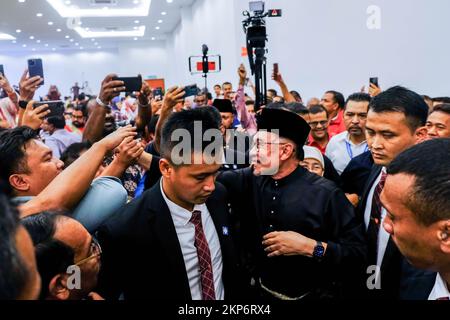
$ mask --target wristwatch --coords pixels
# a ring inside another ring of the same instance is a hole
[[[28,101],[23,100],[19,100],[19,101],[18,103],[20,108],[25,109],[26,109],[28,102]]]
[[[323,242],[317,241],[313,251],[313,256],[316,260],[320,261],[323,257],[325,252],[325,249],[322,243]]]

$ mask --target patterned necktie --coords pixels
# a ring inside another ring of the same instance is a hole
[[[204,300],[216,300],[215,294],[213,273],[212,269],[211,256],[207,241],[203,230],[200,211],[195,210],[192,214],[190,221],[195,227],[195,246],[197,250],[197,254],[199,263],[199,267],[201,276],[202,298]]]
[[[378,244],[378,237],[381,221],[381,217],[382,205],[380,199],[380,195],[384,187],[385,182],[386,178],[386,173],[382,172],[381,178],[379,182],[374,191],[372,202],[370,219],[367,231],[368,237],[368,252],[369,264],[374,266],[377,262]]]

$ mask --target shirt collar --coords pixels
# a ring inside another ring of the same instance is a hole
[[[354,146],[358,146],[362,145],[367,144],[367,140],[365,140],[358,144],[354,144],[350,139],[350,135],[348,131],[347,130],[344,138],[344,139],[346,142]]]
[[[436,300],[440,298],[445,298],[445,297],[450,299],[450,293],[446,283],[440,274],[438,273],[436,276],[436,280],[433,288],[429,296],[428,300]]]
[[[163,183],[163,179],[160,179],[160,185],[161,193],[168,207],[172,217],[175,226],[186,226],[189,222],[192,216],[192,212],[183,208],[172,201],[165,195],[162,185]],[[204,212],[207,204],[194,205],[193,211],[197,211]]]

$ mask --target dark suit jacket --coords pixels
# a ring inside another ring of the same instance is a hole
[[[372,299],[397,299],[420,300],[426,300],[433,286],[436,273],[417,269],[411,266],[408,261],[404,258],[391,238],[389,239],[380,269],[381,278],[381,289],[367,290],[368,297]],[[368,176],[357,210],[358,217],[364,221],[364,213],[368,199],[369,192],[380,173],[382,168],[381,166],[374,165]],[[363,279],[363,284],[365,288],[365,283],[369,275],[367,273]]]
[[[162,196],[159,182],[140,197],[127,205],[125,209],[108,222],[99,230],[98,237],[103,249],[102,260],[102,267],[99,279],[99,291],[107,298],[113,299],[118,297],[122,294],[125,299],[167,299],[177,301],[186,301],[192,299],[186,270],[180,246],[170,212]],[[229,211],[227,204],[227,194],[225,189],[221,184],[216,184],[216,189],[206,203],[217,231],[221,247],[223,263],[223,281],[226,299],[234,298],[245,292],[239,287],[242,283],[240,277],[239,266],[232,237],[232,228]],[[228,228],[228,235],[224,234],[224,227]]]
[[[362,196],[365,185],[371,172],[372,167],[374,163],[370,151],[367,151],[353,158],[349,163],[340,176],[341,180],[341,184],[342,190],[346,193],[354,194],[355,192],[358,196]]]

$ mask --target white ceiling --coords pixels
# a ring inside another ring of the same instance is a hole
[[[115,49],[120,44],[133,45],[143,41],[160,40],[165,39],[173,30],[180,21],[181,8],[192,5],[195,0],[151,0],[148,16],[128,17],[96,17],[64,18],[45,0],[26,0],[22,3],[17,0],[2,0],[0,7],[0,34],[5,33],[13,36],[17,40],[0,40],[0,52],[4,53],[14,51],[28,52],[72,50],[92,50]],[[125,37],[83,38],[72,27],[81,20],[81,27],[90,31],[132,31],[145,25],[145,35],[141,37],[129,36]],[[112,8],[133,8],[140,5],[140,0],[106,0],[115,2],[115,4],[92,5],[93,0],[75,0],[67,1],[61,0],[61,2],[68,2],[70,6],[75,5],[82,9],[102,8],[107,7]],[[164,11],[167,15],[161,15]],[[94,0],[100,2],[105,0]],[[49,22],[54,23],[49,26]],[[57,33],[57,29],[62,30]],[[38,17],[39,12],[42,16]]]

